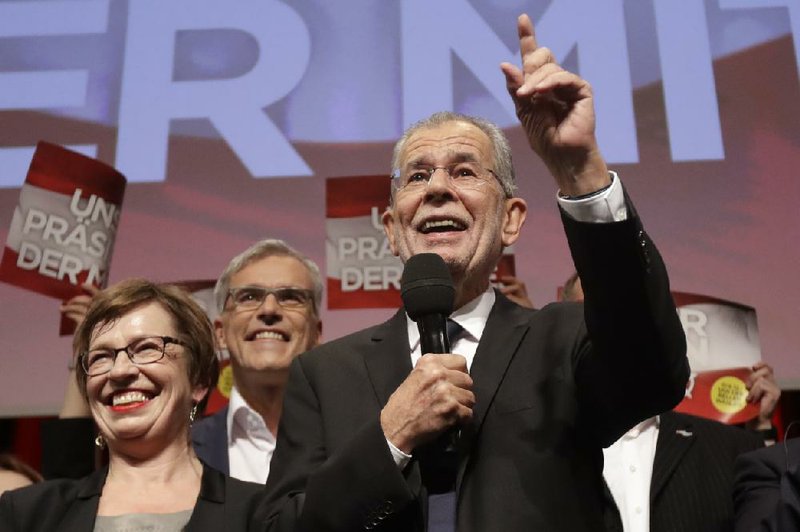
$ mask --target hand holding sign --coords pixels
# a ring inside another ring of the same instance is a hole
[[[749,391],[747,401],[752,404],[757,404],[759,409],[759,415],[748,423],[748,426],[756,430],[766,430],[772,427],[772,417],[778,404],[782,392],[776,383],[772,367],[764,361],[759,361],[752,368],[752,372],[746,380],[746,386]]]

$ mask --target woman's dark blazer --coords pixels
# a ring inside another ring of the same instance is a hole
[[[0,499],[0,532],[84,532],[93,530],[99,502],[107,472],[107,467],[79,480],[65,479],[47,481],[23,488],[5,492]],[[264,485],[241,481],[229,477],[204,464],[200,492],[187,527],[187,531],[244,531],[248,529],[248,523],[263,495]]]

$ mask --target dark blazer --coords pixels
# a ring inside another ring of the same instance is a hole
[[[108,469],[103,468],[80,480],[52,480],[4,493],[0,499],[0,531],[5,532],[84,532],[93,530],[99,502]],[[187,531],[247,531],[248,520],[254,515],[254,509],[263,495],[263,485],[241,481],[228,477],[213,469],[204,466],[200,492],[187,527]]]
[[[227,428],[227,421],[228,405],[219,411],[194,423],[191,430],[191,437],[195,453],[205,463],[223,473],[229,474],[228,439]]]
[[[736,532],[795,532],[800,530],[800,438],[794,438],[767,448],[740,455],[735,464],[735,478],[734,501],[736,512]]]
[[[471,367],[476,399],[473,421],[461,430],[459,471],[456,484],[458,531],[469,532],[536,530],[595,531],[603,529],[602,446],[610,444],[638,421],[673,407],[683,396],[688,373],[683,332],[672,303],[665,271],[658,253],[633,215],[628,221],[609,224],[586,224],[564,219],[567,236],[586,295],[586,304],[554,304],[537,311],[521,308],[498,294]],[[268,498],[265,513],[269,530],[348,531],[364,529],[411,532],[424,530],[427,495],[415,459],[401,472],[393,461],[379,422],[380,410],[411,370],[405,314],[402,310],[385,323],[323,345],[299,356],[292,364],[271,473],[267,483]]]
[[[757,435],[740,428],[693,416],[670,411],[661,414],[650,489],[650,532],[732,532],[734,516],[732,494],[733,486],[733,464],[739,454],[763,447],[763,440]],[[608,530],[622,532],[622,525],[615,505],[610,498],[613,519]]]

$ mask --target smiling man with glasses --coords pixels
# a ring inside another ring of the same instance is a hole
[[[220,316],[214,323],[218,344],[229,353],[234,382],[228,407],[194,425],[192,432],[193,443],[197,454],[204,462],[238,479],[264,483],[267,477],[281,411],[289,364],[298,355],[319,343],[322,326],[318,313],[323,287],[319,269],[313,262],[280,240],[269,239],[258,242],[233,259],[218,279],[214,292]]]
[[[602,447],[648,416],[672,407],[682,398],[688,373],[684,336],[672,301],[664,265],[615,175],[608,170],[596,140],[593,94],[587,81],[559,67],[549,50],[537,46],[529,17],[518,19],[522,68],[506,63],[501,68],[529,143],[551,173],[557,187],[562,220],[576,266],[585,282],[586,305],[552,304],[538,311],[518,306],[491,288],[490,277],[505,247],[518,243],[528,204],[517,195],[509,144],[501,129],[485,120],[448,112],[436,113],[409,128],[394,148],[390,205],[381,217],[390,249],[405,262],[422,252],[440,255],[452,276],[455,295],[450,353],[426,353],[420,345],[419,329],[402,308],[388,321],[327,343],[292,361],[265,512],[269,532],[302,530],[412,532],[485,532],[535,530],[579,532],[603,530]],[[427,446],[443,438],[446,445]]]

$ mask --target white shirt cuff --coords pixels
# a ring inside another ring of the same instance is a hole
[[[609,171],[612,181],[611,185],[601,193],[582,199],[570,199],[556,196],[560,206],[570,217],[579,222],[598,223],[608,223],[626,220],[628,214],[622,187],[618,175],[613,171]]]
[[[412,456],[402,451],[395,446],[387,439],[386,439],[389,449],[396,464],[401,471],[402,471],[411,460]]]

